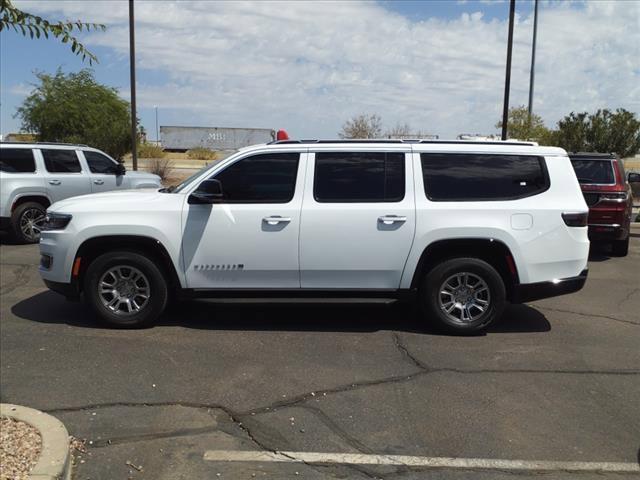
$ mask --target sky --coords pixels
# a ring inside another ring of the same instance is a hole
[[[397,1],[284,2],[136,0],[136,51],[138,114],[150,140],[155,140],[155,105],[161,125],[270,128],[285,128],[292,138],[334,138],[346,120],[361,113],[380,115],[386,128],[407,122],[413,130],[450,139],[461,133],[494,134],[502,112],[509,2],[497,0]],[[640,115],[640,0],[572,1],[540,0],[539,8],[534,109],[551,128],[568,112],[621,107]],[[98,81],[117,89],[122,97],[129,100],[128,4],[126,0],[88,1],[13,1],[18,8],[53,19],[76,19],[107,24],[107,31],[79,35],[86,47],[97,55],[100,62],[92,67]],[[71,53],[70,48],[53,39],[32,40],[10,31],[0,32],[0,134],[18,131],[21,123],[14,113],[33,87],[36,70],[52,74],[59,67],[70,73],[90,66]],[[528,97],[533,17],[533,1],[517,0],[512,73],[511,106],[527,105]]]

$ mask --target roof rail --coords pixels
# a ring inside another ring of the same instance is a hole
[[[496,141],[478,141],[456,140],[431,140],[409,139],[344,139],[332,140],[304,139],[302,140],[291,140],[273,141],[268,143],[269,145],[274,144],[316,144],[339,143],[391,143],[395,144],[408,143],[435,144],[450,144],[473,145],[504,145],[527,146],[536,146],[535,142]]]
[[[1,144],[9,144],[22,145],[26,144],[39,145],[45,145],[66,146],[70,146],[89,147],[85,144],[74,143],[52,142],[37,142],[15,141],[0,141]]]

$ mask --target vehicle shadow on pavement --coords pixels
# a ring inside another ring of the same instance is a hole
[[[377,305],[347,304],[261,304],[236,302],[232,303],[215,303],[208,301],[192,301],[180,303],[169,308],[156,323],[158,327],[180,326],[188,328],[214,330],[281,331],[366,332],[389,330],[438,335],[443,335],[422,319],[414,306],[410,304]],[[89,308],[80,303],[68,302],[61,296],[52,292],[42,292],[14,305],[11,310],[15,316],[31,321],[50,324],[67,324],[71,326],[86,328],[106,328],[97,322]],[[541,312],[526,305],[509,305],[501,321],[490,329],[489,333],[511,333],[548,332],[552,326]]]

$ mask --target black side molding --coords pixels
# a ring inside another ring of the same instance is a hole
[[[514,286],[514,291],[512,297],[512,303],[521,303],[533,301],[541,299],[568,294],[576,292],[583,288],[588,276],[588,269],[584,269],[578,276],[562,279],[555,281],[542,282],[527,284],[518,284]]]

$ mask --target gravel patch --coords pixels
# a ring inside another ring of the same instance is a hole
[[[41,448],[42,440],[38,430],[29,424],[6,417],[0,417],[0,480],[25,480],[38,459]]]

